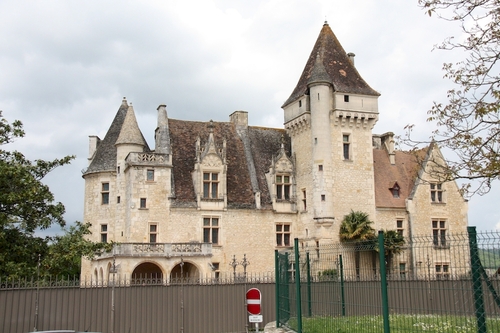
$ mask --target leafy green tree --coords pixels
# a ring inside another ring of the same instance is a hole
[[[341,223],[339,233],[339,240],[344,243],[354,245],[355,257],[356,278],[360,279],[360,252],[367,247],[372,249],[373,241],[375,238],[375,231],[372,227],[373,222],[369,218],[369,214],[359,211],[355,211],[351,210],[349,214],[345,215]]]
[[[462,189],[465,194],[486,193],[490,190],[492,182],[500,178],[500,73],[499,69],[500,51],[500,8],[498,0],[418,0],[419,4],[430,16],[434,15],[442,19],[458,23],[461,29],[456,38],[448,37],[437,49],[448,50],[455,49],[463,51],[464,59],[456,63],[447,63],[443,65],[445,76],[453,82],[455,87],[447,92],[447,103],[435,102],[428,114],[428,121],[435,123],[437,128],[430,141],[434,141],[441,147],[448,148],[456,155],[432,170],[436,177],[443,181],[454,180],[462,180],[466,182]],[[414,140],[410,137],[413,126],[409,124],[406,139],[407,143],[417,146],[425,142]]]
[[[387,269],[388,274],[390,274],[392,267],[392,263],[394,256],[400,253],[404,250],[405,242],[404,237],[399,233],[395,230],[383,230],[384,238],[384,254],[386,259]],[[379,251],[378,246],[375,247],[377,252]]]
[[[12,276],[24,276],[33,275],[38,261],[38,254],[44,255],[48,249],[47,240],[35,236],[35,229],[45,229],[55,224],[64,226],[65,222],[63,216],[65,210],[63,204],[59,202],[54,202],[54,197],[48,186],[42,183],[42,179],[51,171],[58,167],[69,163],[75,156],[69,156],[51,161],[38,160],[30,161],[20,152],[0,149],[0,247],[1,251],[0,260],[0,273]],[[21,122],[17,120],[11,124],[5,119],[0,110],[0,148],[25,135]]]
[[[90,229],[91,223],[84,224],[78,221],[73,225],[68,227],[63,235],[52,237],[47,253],[41,263],[41,274],[47,276],[63,276],[70,277],[79,276],[80,272],[81,262],[82,256],[90,260],[100,253],[104,251],[111,251],[114,243],[96,243],[88,240],[85,236],[91,234]]]

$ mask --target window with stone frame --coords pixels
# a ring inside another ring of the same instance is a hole
[[[281,246],[291,246],[290,239],[291,241],[291,225],[288,223],[277,223],[276,226],[276,245],[280,247]]]
[[[350,149],[351,149],[350,135],[346,134],[343,134],[343,156],[344,160],[351,160],[351,154]]]
[[[101,202],[103,205],[107,204],[105,205],[109,204],[110,187],[108,182],[104,183],[102,183],[101,190]]]
[[[203,242],[206,243],[219,244],[219,218],[217,217],[204,217],[203,220]]]
[[[206,199],[218,199],[219,183],[219,173],[217,172],[204,172],[203,175],[203,198]]]
[[[157,243],[158,237],[158,225],[155,223],[151,223],[153,224],[149,224],[149,243]]]
[[[443,248],[447,247],[446,230],[446,221],[444,220],[436,219],[432,221],[433,243],[435,247]]]
[[[407,271],[406,267],[406,263],[402,262],[400,262],[399,265],[399,273],[400,279],[404,280],[406,279]]]
[[[108,229],[108,225],[106,224],[101,224],[101,231],[100,229],[101,241],[103,243],[107,243],[108,237],[107,238]]]
[[[291,179],[290,175],[286,174],[277,174],[276,177],[276,199],[279,200],[290,200],[291,195],[290,190],[291,192]]]
[[[397,219],[396,222],[396,229],[397,233],[404,237],[404,225],[403,227],[404,220],[400,219]]]
[[[150,182],[151,182],[155,180],[155,170],[153,169],[147,169],[146,174],[146,180]]]
[[[431,202],[434,203],[444,203],[444,198],[442,184],[440,183],[430,183],[430,192]]]
[[[147,209],[147,199],[145,198],[140,198],[140,209]]]
[[[446,280],[450,279],[450,270],[449,263],[436,263],[435,266],[435,275],[437,280]]]

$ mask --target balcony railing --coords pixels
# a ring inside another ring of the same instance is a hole
[[[112,251],[101,254],[99,258],[107,258],[115,256],[118,257],[163,257],[167,258],[176,257],[195,257],[212,256],[212,243],[120,243],[115,245]]]
[[[147,152],[132,152],[126,157],[126,162],[130,165],[168,165],[169,161],[169,154],[163,154]]]

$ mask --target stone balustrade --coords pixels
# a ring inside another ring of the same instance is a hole
[[[195,257],[212,256],[212,243],[120,243],[114,245],[113,251],[104,253],[99,256],[100,259],[108,258],[113,256],[118,257],[163,257],[167,258],[176,257]]]

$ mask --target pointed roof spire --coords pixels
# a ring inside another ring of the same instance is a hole
[[[146,147],[147,145],[143,136],[140,130],[136,119],[134,109],[131,103],[129,106],[118,137],[114,145],[125,144],[134,144],[141,145]]]
[[[162,104],[157,109],[158,113],[157,128],[155,135],[155,152],[165,154],[171,154],[171,145],[170,138],[168,117],[167,112],[166,105]]]
[[[325,81],[333,85],[334,91],[348,93],[352,93],[375,96],[381,95],[369,86],[363,79],[356,69],[354,65],[326,21],[325,21],[304,69],[296,86],[289,98],[285,102],[282,107],[288,105],[307,93],[308,88],[308,84],[318,80]]]

